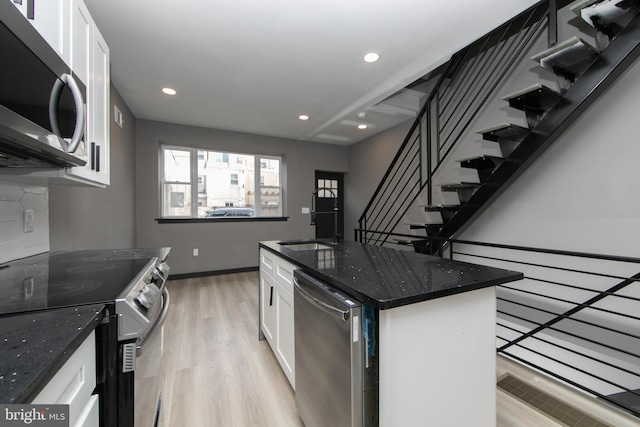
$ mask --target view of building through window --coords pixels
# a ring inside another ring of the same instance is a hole
[[[174,147],[162,147],[163,167],[161,173],[162,217],[227,217],[282,216],[281,189],[281,158],[200,150],[194,148]]]

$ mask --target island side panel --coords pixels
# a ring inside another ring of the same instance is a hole
[[[453,426],[495,427],[496,419],[496,294],[494,286],[482,289],[386,310],[379,311],[379,359],[380,427],[404,426]]]

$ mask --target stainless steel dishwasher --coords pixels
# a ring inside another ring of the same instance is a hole
[[[319,427],[364,426],[364,375],[365,347],[361,329],[362,309],[361,304],[300,270],[294,272],[295,363],[296,367],[295,392],[295,399],[298,412],[306,427]]]

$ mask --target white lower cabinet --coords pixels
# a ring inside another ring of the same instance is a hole
[[[291,385],[295,390],[295,349],[294,324],[293,275],[296,266],[264,249],[260,249],[260,274],[261,314],[260,325],[263,332]]]
[[[99,395],[92,395],[83,409],[78,418],[73,426],[76,427],[99,427]]]
[[[286,291],[278,282],[276,285],[277,292],[276,301],[276,344],[274,349],[277,358],[289,381],[295,390],[295,362],[294,329],[294,307],[293,294]]]
[[[92,332],[31,403],[36,404],[69,404],[69,425],[75,427],[90,427],[99,425],[99,405],[98,396],[92,394],[96,386],[96,349],[95,332]]]
[[[275,334],[275,323],[276,319],[275,316],[276,312],[274,303],[275,285],[274,279],[268,274],[264,273],[261,268],[260,275],[261,309],[262,314],[260,321],[262,331],[270,345],[273,345]]]

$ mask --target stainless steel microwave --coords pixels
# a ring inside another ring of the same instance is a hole
[[[0,167],[60,167],[77,166],[86,164],[84,157],[86,118],[86,87],[72,73],[69,67],[10,2],[1,0],[0,5]]]

